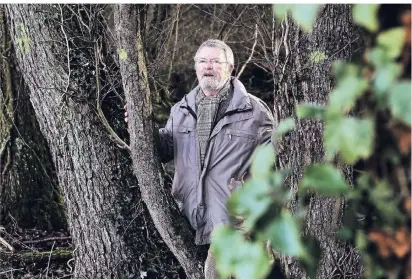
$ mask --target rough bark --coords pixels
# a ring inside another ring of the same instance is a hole
[[[351,56],[354,37],[354,31],[351,16],[351,7],[347,5],[324,5],[321,9],[313,29],[312,33],[306,34],[299,30],[289,17],[285,19],[282,26],[277,31],[280,39],[281,33],[285,35],[284,41],[279,41],[282,47],[282,51],[277,59],[281,62],[275,70],[274,110],[276,123],[287,117],[295,116],[295,108],[298,103],[305,102],[327,104],[328,95],[334,86],[331,71],[332,62],[341,59],[349,60]],[[313,236],[318,240],[322,250],[322,259],[317,271],[317,278],[341,278],[360,271],[356,263],[356,255],[352,255],[352,251],[336,240],[335,233],[340,226],[344,205],[343,198],[325,198],[313,195],[309,202],[305,233]],[[296,130],[288,134],[279,145],[278,163],[280,168],[289,168],[293,170],[292,174],[286,182],[296,195],[305,165],[322,161],[324,155],[323,136],[323,122],[314,120],[298,120]],[[290,278],[307,278],[296,260],[288,258],[283,261],[284,270]],[[327,58],[322,62],[313,64],[309,62],[310,54],[316,51],[323,52]],[[350,180],[351,171],[350,167],[341,167],[346,176]],[[297,195],[290,204],[291,211],[296,210]]]
[[[203,278],[203,263],[198,250],[194,243],[194,236],[187,222],[180,216],[170,192],[164,188],[160,170],[161,166],[154,147],[154,132],[153,115],[150,90],[148,84],[147,73],[138,23],[138,13],[135,6],[127,5],[117,5],[115,9],[115,26],[118,45],[118,49],[127,52],[127,58],[119,59],[123,86],[126,98],[129,116],[130,145],[134,171],[138,179],[142,197],[148,208],[158,231],[170,249],[179,261],[189,278]]]
[[[0,224],[5,225],[12,223],[20,227],[36,227],[42,229],[58,229],[66,226],[63,205],[57,185],[57,179],[47,144],[41,132],[28,97],[27,89],[14,62],[15,58],[5,19],[4,5],[0,9],[0,32],[1,52],[2,56],[0,62],[0,180]]]
[[[29,89],[30,99],[41,129],[50,147],[59,182],[67,209],[68,220],[73,241],[75,262],[74,278],[133,278],[138,276],[139,266],[139,257],[143,254],[136,242],[139,231],[138,223],[134,221],[135,206],[137,194],[136,189],[130,186],[136,185],[136,180],[128,175],[127,155],[113,144],[98,118],[93,106],[87,101],[95,99],[96,93],[80,84],[81,78],[77,82],[70,79],[73,69],[67,62],[67,57],[61,54],[66,54],[68,47],[63,27],[49,15],[60,15],[59,5],[7,5],[7,13],[10,24],[10,31],[20,69]]]

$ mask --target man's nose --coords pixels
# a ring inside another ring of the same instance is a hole
[[[207,61],[206,66],[205,64],[205,68],[211,69],[212,67],[213,69],[213,65],[212,61]]]

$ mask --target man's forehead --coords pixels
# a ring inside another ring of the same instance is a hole
[[[207,46],[200,49],[200,50],[197,55],[197,57],[202,58],[206,58],[210,57],[214,58],[218,58],[223,55],[224,55],[224,51],[220,48],[216,47],[211,47]]]

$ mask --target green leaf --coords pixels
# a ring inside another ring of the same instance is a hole
[[[340,134],[341,136],[342,122],[345,121],[341,118],[340,118],[333,120],[329,120],[325,122],[324,131],[324,140],[325,150],[326,160],[330,161],[331,160],[332,160],[336,153],[340,152],[341,140],[342,140]]]
[[[320,4],[275,4],[273,8],[275,14],[277,18],[282,19],[284,18],[288,11],[290,11],[294,20],[303,30],[307,31],[311,31],[313,25],[316,19],[317,14],[320,7]]]
[[[376,75],[373,86],[374,86],[374,90],[375,96],[379,99],[381,99],[395,81],[401,74],[402,72],[402,68],[399,64],[393,63],[389,63],[382,67],[377,70]]]
[[[337,233],[338,236],[341,240],[346,241],[350,240],[353,236],[353,233],[351,229],[347,227],[344,227],[340,229]]]
[[[296,222],[289,211],[284,210],[281,214],[281,216],[277,218],[266,228],[264,232],[265,238],[271,240],[271,244],[274,250],[287,255],[294,256],[301,256],[305,254],[305,250],[301,242],[299,228]]]
[[[338,60],[333,63],[332,67],[332,71],[333,71],[335,77],[339,80],[347,76],[359,77],[360,69],[358,65],[350,63],[348,63],[343,60]]]
[[[354,22],[364,27],[369,30],[369,31],[374,32],[378,31],[379,27],[379,22],[377,17],[378,15],[378,11],[380,4],[355,4],[353,8],[353,16]]]
[[[363,120],[354,118],[348,118],[344,120],[344,121],[341,133],[342,138],[341,142],[340,153],[342,157],[346,163],[351,164],[355,163],[358,159],[367,159],[371,155],[373,150],[374,130],[374,123],[372,120],[368,119]]]
[[[307,253],[302,257],[301,258],[300,262],[309,278],[316,278],[317,269],[319,265],[320,261],[322,257],[322,248],[321,248],[318,240],[312,235],[305,235],[302,240],[306,248],[305,250],[310,251],[310,255],[309,253]]]
[[[343,118],[327,121],[325,124],[324,139],[326,150],[326,156],[327,160],[331,160],[336,152],[339,152],[344,161],[349,164],[353,164],[359,159],[363,158],[364,159],[368,158],[371,154],[373,150],[374,128],[374,121],[367,119],[363,120],[350,117],[348,118]]]
[[[296,4],[293,9],[292,12],[293,17],[297,24],[304,30],[308,32],[312,30],[313,25],[316,19],[317,14],[320,7],[320,5],[318,4]]]
[[[392,28],[386,31],[379,33],[377,40],[378,45],[382,46],[387,52],[388,57],[395,59],[401,54],[404,43],[404,41],[405,31],[403,27],[395,27],[397,28]]]
[[[345,181],[342,177],[340,171],[335,168],[331,165],[312,165],[305,168],[304,174],[303,178],[300,183],[300,190],[304,191],[308,189],[314,190],[319,194],[323,196],[337,196],[347,192],[349,188],[348,184]]]
[[[297,117],[301,119],[304,118],[314,118],[320,120],[324,120],[325,112],[326,110],[324,105],[315,104],[311,103],[303,103],[298,105],[296,111]]]
[[[375,205],[377,212],[376,212],[380,217],[379,219],[385,224],[392,226],[395,226],[397,222],[399,223],[403,222],[404,218],[403,214],[399,209],[399,199],[396,198],[393,191],[393,187],[387,181],[384,180],[377,182],[375,188],[372,189],[370,193],[370,199],[371,203]]]
[[[286,192],[281,187],[288,176],[289,174],[290,176],[291,171],[286,169],[281,169],[283,170],[279,170],[272,173],[270,179],[271,186],[275,189],[279,189],[283,192]]]
[[[233,247],[237,247],[239,245],[244,241],[242,236],[239,231],[235,231],[225,226],[219,226],[213,231],[211,239],[212,239],[210,248],[216,259],[216,263],[219,273],[222,278],[227,278],[231,275],[233,268],[233,259],[232,261],[233,253]]]
[[[273,145],[269,144],[265,145],[262,145],[258,147],[257,147],[252,156],[252,162],[250,170],[252,177],[265,177],[271,172],[275,159],[275,151]]]
[[[294,6],[294,4],[277,4],[273,5],[273,10],[277,18],[281,20],[286,16],[287,12],[293,10]]]
[[[324,52],[320,51],[315,51],[311,53],[309,59],[311,63],[311,64],[315,64],[323,62],[327,57],[326,56]]]
[[[271,190],[271,185],[269,184],[267,179],[257,178],[251,178],[246,181],[242,188],[234,192],[228,202],[228,207],[230,212],[235,215],[239,215],[245,217],[244,227],[249,230],[253,228],[257,220],[266,212],[270,205],[272,200],[269,194]]]
[[[355,241],[355,246],[361,250],[365,249],[367,245],[368,242],[367,237],[363,232],[364,231],[359,230],[356,232]]]
[[[407,125],[411,126],[411,85],[410,81],[403,81],[396,84],[390,89],[389,102],[389,106],[392,114],[394,118],[402,122]]]
[[[295,122],[294,118],[290,117],[288,118],[286,118],[281,121],[276,129],[274,129],[274,134],[272,137],[272,138],[277,139],[281,138],[283,135],[292,130],[295,128]]]
[[[387,55],[385,49],[384,49],[381,47],[374,47],[374,48],[366,53],[366,55],[367,61],[377,68],[379,68],[386,64],[390,62],[391,60]]]
[[[330,94],[329,99],[329,103],[327,107],[327,115],[328,117],[333,115],[345,113],[349,112],[353,107],[357,99],[368,87],[368,82],[366,79],[354,76],[346,76],[339,81],[337,86]]]
[[[126,50],[122,48],[123,49],[119,49],[118,51],[119,57],[119,59],[123,61],[127,59],[128,56]]]
[[[227,278],[233,274],[239,279],[260,278],[265,278],[270,270],[269,260],[266,251],[261,243],[246,242],[240,231],[231,229],[227,227],[220,226],[215,229],[212,235],[211,250],[214,256],[215,256],[217,269],[221,278]]]

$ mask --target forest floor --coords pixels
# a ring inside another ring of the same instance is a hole
[[[73,253],[74,249],[69,232],[64,230],[52,231],[47,231],[36,229],[23,229],[17,226],[11,227],[13,228],[0,226],[0,279],[71,279],[74,271],[74,262]],[[163,251],[157,250],[156,254],[146,253],[147,260],[141,263],[143,267],[138,279],[186,279],[184,272],[176,260],[170,258],[171,254],[168,250]]]
[[[8,228],[0,227],[0,279],[26,279],[30,278],[43,279],[71,278],[74,267],[73,257],[72,255],[73,249],[69,232],[63,230],[47,232],[48,231],[34,229]]]

